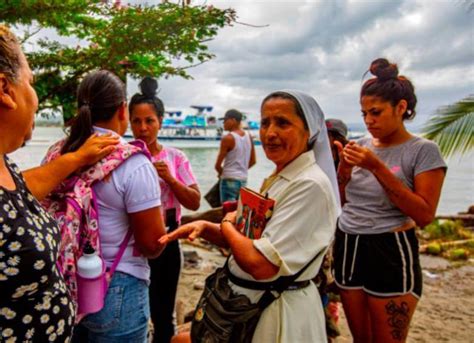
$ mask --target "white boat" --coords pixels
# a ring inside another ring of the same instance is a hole
[[[200,106],[194,105],[190,107],[198,111],[194,114],[190,114],[182,118],[182,111],[167,111],[163,119],[162,126],[157,139],[164,144],[180,148],[188,148],[219,147],[221,138],[224,133],[223,125],[218,119],[210,114],[213,108],[212,106]],[[253,138],[255,144],[259,146],[258,131],[259,127],[258,122],[244,120],[244,129],[248,130]],[[130,129],[125,133],[124,137],[128,139],[133,139],[133,135]]]

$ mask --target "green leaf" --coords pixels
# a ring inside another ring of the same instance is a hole
[[[66,44],[46,38],[37,41],[34,51],[26,54],[36,78],[35,86],[40,101],[39,108],[54,111],[62,111],[65,121],[75,114],[75,97],[77,86],[84,75],[93,70],[107,69],[115,73],[124,81],[126,73],[138,78],[149,75],[156,77],[180,76],[186,79],[192,78],[187,71],[195,61],[206,62],[215,57],[207,52],[207,46],[200,42],[212,40],[221,28],[232,25],[237,16],[233,9],[220,9],[209,6],[184,6],[168,2],[152,6],[127,5],[121,8],[114,6],[112,1],[94,0],[10,0],[0,2],[0,22],[25,28],[23,44],[29,44],[28,40],[41,28],[52,28],[62,37],[61,41],[74,42]]]
[[[474,95],[470,95],[452,105],[444,107],[438,110],[436,115],[431,118],[427,123],[423,131],[425,137],[434,141],[438,144],[443,155],[449,157],[457,153],[465,154],[474,148]]]

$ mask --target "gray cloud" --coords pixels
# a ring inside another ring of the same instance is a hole
[[[338,117],[349,122],[360,122],[359,93],[362,77],[372,60],[383,55],[399,65],[400,73],[409,77],[414,82],[419,100],[418,114],[415,125],[419,125],[437,108],[462,98],[474,91],[474,40],[473,15],[461,1],[454,2],[413,0],[395,1],[337,1],[209,1],[205,2],[222,8],[231,7],[235,8],[241,22],[257,25],[270,25],[262,28],[239,25],[221,30],[217,38],[209,44],[211,52],[217,54],[215,59],[190,71],[195,79],[191,81],[173,78],[159,82],[162,88],[161,96],[169,107],[185,108],[193,103],[213,104],[218,115],[230,107],[236,107],[257,115],[261,99],[272,90],[284,88],[298,88],[314,95],[328,115]]]

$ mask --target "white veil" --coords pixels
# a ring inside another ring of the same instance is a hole
[[[340,199],[335,167],[330,146],[323,112],[314,98],[308,94],[295,90],[282,90],[278,92],[286,93],[294,97],[300,105],[303,111],[309,129],[310,135],[308,143],[312,145],[312,149],[314,153],[316,162],[330,180],[334,193],[338,207],[338,213],[340,213]]]

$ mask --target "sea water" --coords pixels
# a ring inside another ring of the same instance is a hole
[[[461,211],[466,211],[469,206],[474,204],[474,153],[461,156],[455,156],[447,160],[448,172],[443,187],[437,214],[454,214]],[[178,146],[187,156],[190,161],[193,171],[197,179],[202,195],[206,193],[217,180],[217,174],[214,169],[215,160],[217,156],[219,142],[200,146],[197,142],[185,142]],[[23,170],[39,165],[49,146],[65,135],[61,128],[55,127],[37,127],[33,134],[33,139],[24,147],[9,155]],[[257,164],[249,170],[248,187],[258,190],[264,178],[271,174],[274,168],[273,163],[266,159],[262,146],[256,146]],[[200,211],[209,209],[208,203],[202,198]]]

